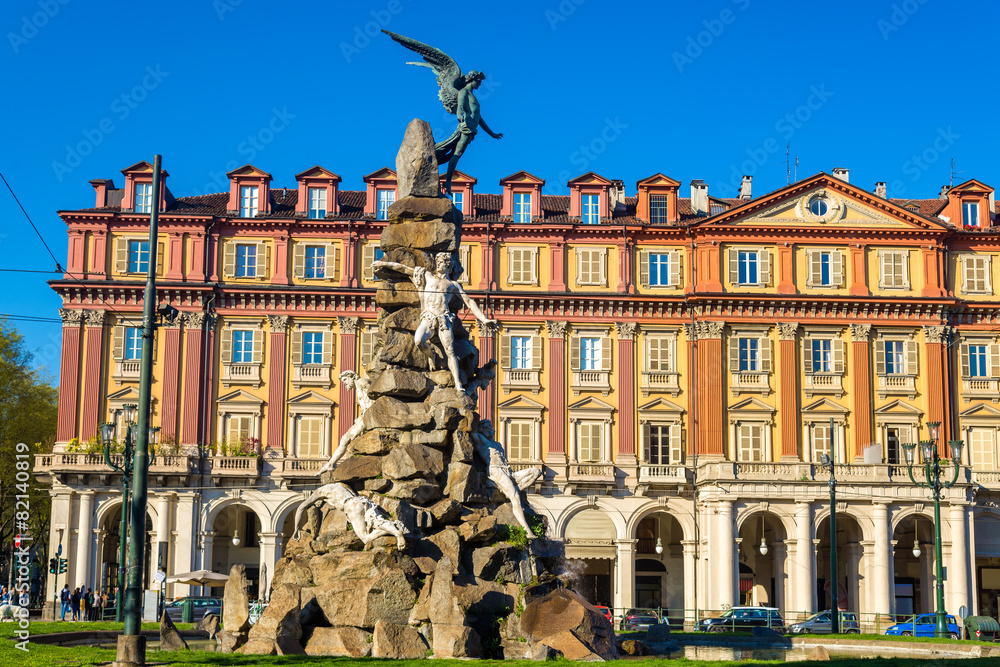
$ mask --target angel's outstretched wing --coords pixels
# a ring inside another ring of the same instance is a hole
[[[435,73],[439,87],[439,97],[447,111],[452,114],[456,114],[458,99],[458,81],[462,76],[461,70],[455,61],[442,51],[418,41],[386,30],[381,30],[395,41],[423,57],[425,63],[407,63],[420,66],[429,67]]]

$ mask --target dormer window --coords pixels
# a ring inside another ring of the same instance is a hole
[[[514,223],[529,223],[532,221],[531,206],[531,193],[514,193]]]
[[[668,195],[650,195],[650,222],[654,224],[664,224],[668,222]]]
[[[377,189],[377,208],[376,219],[381,220],[388,220],[388,208],[395,203],[396,194],[395,190],[385,189]]]
[[[327,213],[327,192],[326,188],[309,188],[308,191],[309,202],[308,217],[312,219],[321,219],[326,217]]]
[[[962,206],[963,226],[968,227],[979,227],[979,202],[971,201],[965,201]]]
[[[152,207],[152,183],[136,183],[135,201],[135,205],[134,209],[136,213],[151,213]]]
[[[241,217],[248,218],[257,217],[259,209],[259,186],[242,186],[240,190],[240,213]]]
[[[584,224],[598,224],[600,219],[599,210],[599,200],[600,198],[598,194],[584,194],[581,198],[582,211],[581,212],[581,219]]]
[[[464,203],[464,192],[453,192],[451,196],[452,202],[455,208],[460,211],[464,211],[463,205]]]

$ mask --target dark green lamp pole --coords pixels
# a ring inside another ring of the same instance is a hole
[[[836,493],[835,462],[834,457],[823,454],[820,459],[821,466],[828,468],[830,473],[829,481],[830,501],[830,536],[831,540],[830,553],[831,610],[831,634],[840,634],[838,576],[837,547],[836,510]],[[830,422],[829,440],[831,454],[835,454],[833,433],[834,421],[831,417]]]
[[[942,490],[952,487],[958,479],[963,443],[962,439],[949,441],[953,474],[950,482],[941,480],[941,460],[937,450],[940,422],[927,423],[930,439],[920,441],[920,445],[925,473],[925,482],[917,482],[913,474],[914,454],[916,446],[913,442],[903,445],[909,475],[912,483],[917,486],[931,489],[933,494],[934,508],[934,528],[936,571],[936,624],[934,637],[947,638],[952,635],[948,627],[944,599],[944,578],[942,560],[942,543],[940,523],[940,500]]]
[[[125,438],[122,465],[117,465],[112,461],[110,449],[115,437],[116,424],[109,422],[102,423],[99,428],[104,448],[104,459],[107,466],[122,474],[123,498],[121,512],[119,555],[117,586],[115,597],[116,621],[120,623],[123,619],[126,561],[128,515],[134,448],[134,416],[138,406],[134,404],[122,405],[122,422],[125,432]]]

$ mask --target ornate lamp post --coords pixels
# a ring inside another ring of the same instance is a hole
[[[823,453],[820,458],[820,465],[829,469],[830,475],[828,484],[830,493],[830,536],[831,540],[830,553],[831,619],[831,634],[840,634],[838,569],[837,556],[836,502],[836,492],[835,463],[833,458]],[[833,441],[833,427],[831,418],[830,438],[831,446]]]
[[[910,478],[914,485],[931,489],[933,494],[934,508],[934,529],[936,572],[936,618],[935,637],[948,638],[951,634],[948,628],[944,600],[944,580],[942,560],[942,544],[940,524],[940,505],[941,491],[951,487],[956,483],[962,458],[963,440],[949,440],[953,472],[952,479],[948,481],[941,481],[941,459],[938,454],[937,449],[940,422],[931,422],[927,424],[930,439],[920,441],[920,445],[925,473],[925,482],[917,482],[913,475],[914,453],[917,446],[913,443],[903,444],[904,452]],[[918,554],[918,547],[914,546],[914,554]]]
[[[115,440],[116,424],[112,422],[102,423],[99,428],[103,446],[104,459],[107,466],[120,473],[122,477],[123,495],[121,514],[119,554],[117,585],[115,596],[116,622],[123,622],[123,594],[125,587],[125,579],[127,548],[128,509],[130,501],[130,491],[133,463],[135,432],[134,418],[138,406],[134,404],[122,405],[122,425],[125,432],[125,440],[121,465],[117,465],[111,457],[111,446]]]

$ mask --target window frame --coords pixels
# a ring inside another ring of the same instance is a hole
[[[393,188],[376,188],[376,220],[388,220],[388,208],[396,202],[396,190]]]
[[[143,328],[136,326],[129,326],[125,325],[123,334],[122,361],[134,361],[141,360],[142,348]],[[134,357],[129,355],[134,353]]]
[[[669,194],[650,194],[649,197],[650,224],[666,224],[669,220]]]
[[[508,285],[526,285],[537,286],[539,283],[538,272],[538,246],[507,246],[508,255],[507,278]],[[519,253],[519,260],[521,264],[519,279],[515,281],[515,275],[513,271],[514,259],[514,253]],[[530,264],[528,280],[525,280],[525,272],[523,264],[527,258]]]
[[[245,218],[256,218],[260,211],[259,200],[260,185],[240,185],[240,217]]]
[[[578,247],[573,250],[577,260],[576,284],[580,286],[608,286],[607,275],[608,271],[607,248],[603,247]],[[590,271],[586,276],[583,270],[585,262],[589,265]],[[598,267],[595,276],[594,267],[595,261]]]
[[[256,271],[257,257],[260,247],[258,243],[245,243],[235,242],[235,254],[234,277],[239,278],[257,278]],[[241,259],[241,251],[244,253]]]
[[[581,335],[579,338],[580,352],[579,367],[582,372],[598,371],[603,370],[603,344],[602,337],[591,335]]]
[[[327,188],[323,187],[308,187],[307,192],[308,202],[307,215],[309,219],[322,219],[326,217],[328,211],[327,192]]]
[[[128,258],[127,273],[139,275],[148,273],[149,263],[149,244],[148,240],[138,239],[128,239]]]
[[[306,244],[304,252],[304,279],[326,279],[327,251],[329,247],[325,244]],[[317,252],[322,252],[322,258],[315,256]],[[310,253],[315,255],[311,258]]]
[[[231,363],[241,365],[253,363],[255,344],[255,330],[247,328],[232,328],[232,342]],[[237,341],[239,338],[239,350]],[[246,346],[249,342],[249,347]]]
[[[513,192],[513,222],[519,224],[529,224],[533,221],[532,210],[532,192]]]
[[[878,252],[879,264],[879,280],[878,287],[882,290],[911,290],[909,259],[910,259],[910,253],[909,249],[891,250],[880,249]],[[895,268],[896,258],[899,258],[900,270],[899,284],[896,284]],[[886,273],[887,262],[891,257],[893,271],[891,276]],[[886,279],[891,277],[891,281]]]
[[[987,254],[962,254],[961,261],[962,294],[993,295],[992,280],[992,256]],[[975,283],[971,284],[969,278],[970,271],[982,274],[975,277]],[[969,267],[973,262],[981,263],[981,266]]]
[[[511,334],[511,359],[510,368],[513,370],[529,370],[533,368],[533,336],[525,333]]]
[[[152,183],[140,183],[135,184],[134,202],[133,209],[135,213],[147,214],[152,212]]]
[[[981,203],[977,200],[964,200],[962,203],[962,217],[963,227],[972,227],[981,228],[980,222],[981,218],[980,213]]]
[[[591,193],[581,193],[581,224],[595,225],[600,223],[600,195]]]

